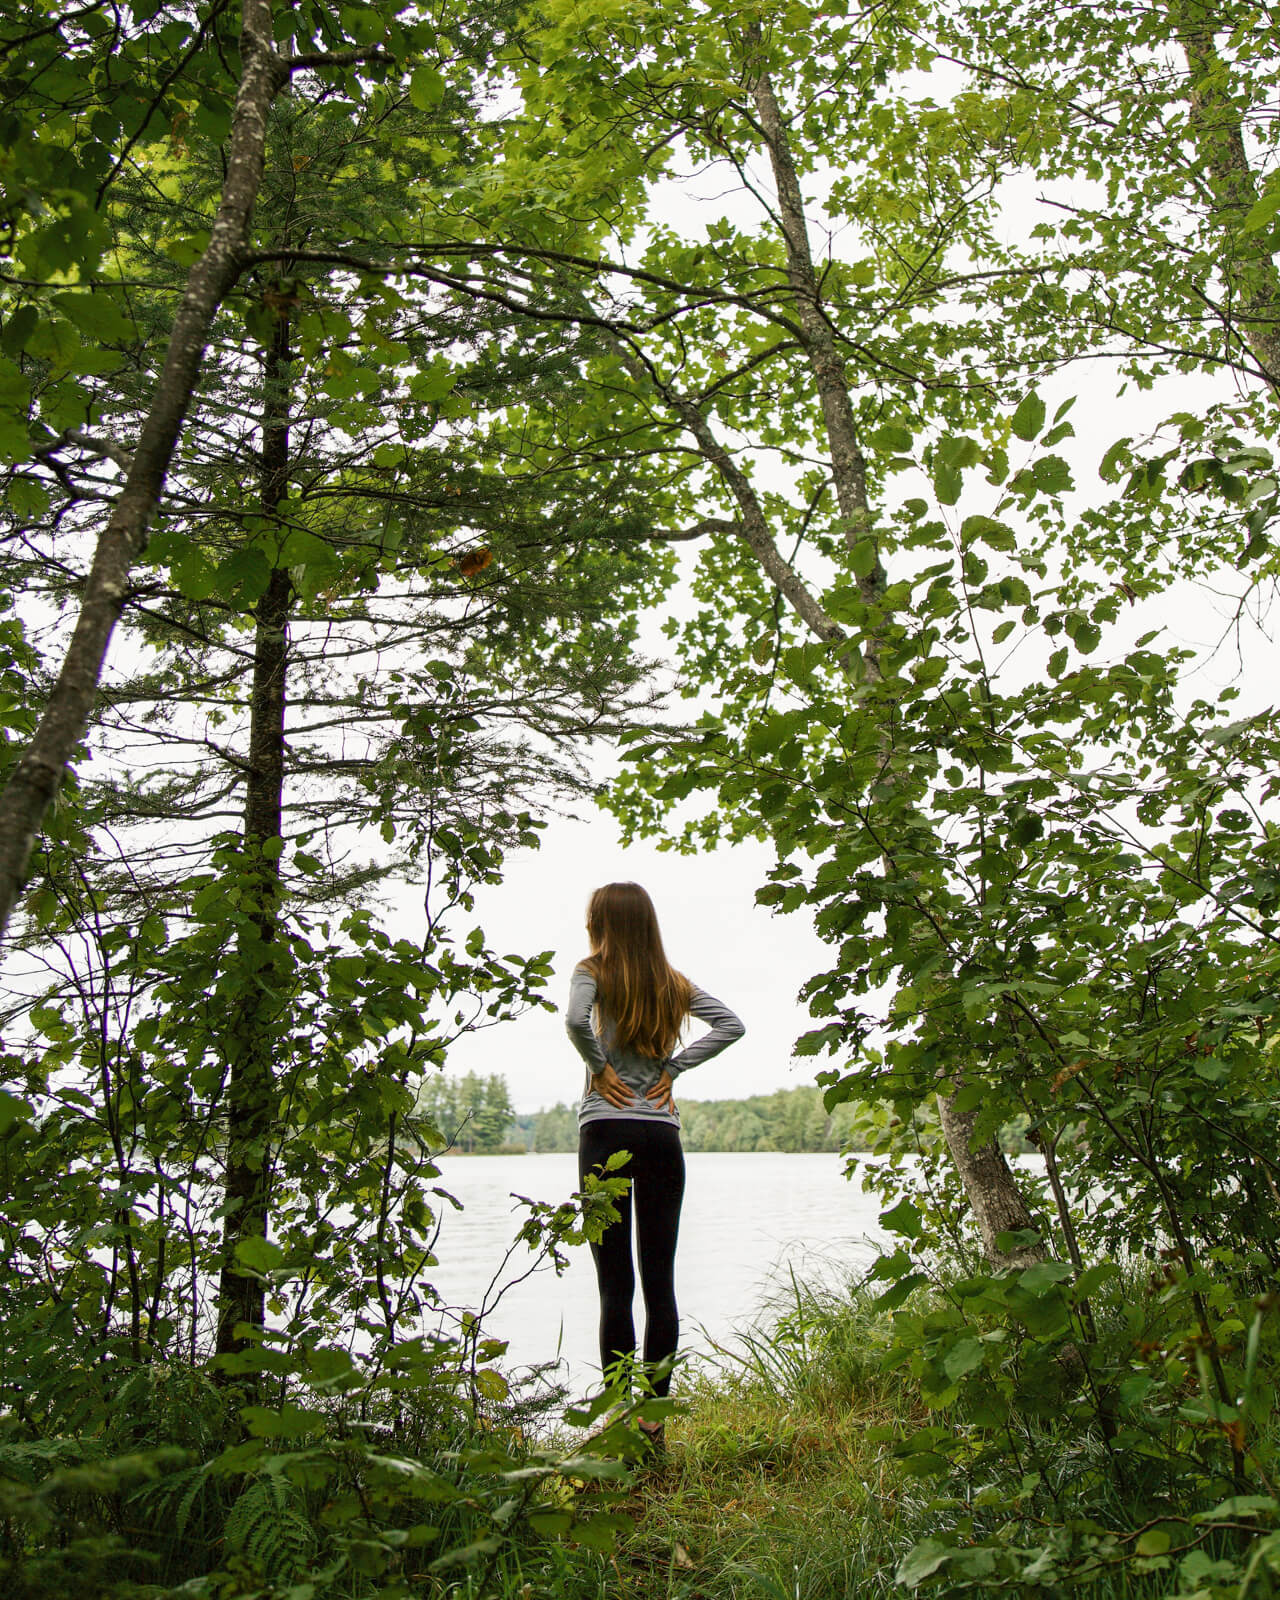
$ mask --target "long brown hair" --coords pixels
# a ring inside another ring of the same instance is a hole
[[[592,892],[587,908],[587,929],[593,952],[584,964],[596,979],[598,1003],[614,1022],[617,1046],[657,1059],[665,1059],[674,1048],[692,999],[692,986],[687,978],[668,965],[655,910],[647,891],[634,882],[610,883]]]

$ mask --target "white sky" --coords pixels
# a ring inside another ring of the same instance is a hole
[[[832,966],[836,952],[816,939],[805,911],[783,918],[753,903],[772,861],[772,850],[752,842],[693,857],[661,852],[649,842],[622,848],[614,819],[602,814],[549,821],[539,850],[510,857],[503,883],[478,893],[475,917],[492,947],[501,952],[554,952],[554,977],[546,992],[562,1008],[572,966],[588,952],[583,926],[587,897],[601,883],[629,878],[644,884],[655,901],[672,963],[743,1016],[746,1038],[681,1083],[689,1099],[732,1098],[810,1082],[831,1057],[792,1059],[793,1041],[814,1024],[796,994],[807,978]],[[1157,648],[1172,641],[1193,646],[1208,662],[1188,683],[1190,691],[1208,696],[1229,681],[1241,682],[1240,714],[1272,698],[1279,674],[1275,645],[1264,632],[1246,633],[1242,653],[1230,643],[1232,599],[1186,585],[1147,605],[1130,608],[1105,636],[1100,655],[1117,656],[1145,630],[1162,625],[1167,631]],[[1120,435],[1140,437],[1180,408],[1196,411],[1235,394],[1228,381],[1166,378],[1147,393],[1132,388],[1118,398],[1116,369],[1109,361],[1084,362],[1038,385],[1051,413],[1071,393],[1079,397],[1070,417],[1077,436],[1058,447],[1074,464],[1082,504],[1096,493],[1091,470]],[[445,1071],[503,1074],[520,1113],[573,1100],[582,1092],[582,1066],[564,1033],[561,1015],[538,1011],[458,1041]],[[721,217],[748,229],[760,221],[759,207],[719,165],[657,184],[652,198],[653,214],[692,240]],[[1011,236],[1020,236],[1048,214],[1041,184],[1024,177],[1006,185],[1005,211]],[[975,482],[952,513],[956,524],[971,511],[992,511],[1000,493]],[[824,248],[820,198],[827,184],[820,172],[805,178],[817,252]],[[405,931],[421,929],[418,890],[411,890],[396,909]],[[656,617],[642,639],[648,654],[659,659],[666,653]],[[956,75],[944,67],[928,87],[940,99],[957,84]],[[857,245],[844,228],[832,246],[840,253]],[[1244,588],[1240,574],[1227,570],[1224,589]],[[676,591],[668,603],[680,614],[691,604]],[[773,187],[763,169],[755,174],[766,195]],[[902,480],[894,487],[902,495],[920,490]],[[690,703],[674,701],[671,710],[690,712]],[[1048,653],[1041,638],[1028,654]]]
[[[836,952],[816,939],[805,911],[783,918],[753,903],[773,858],[769,848],[752,842],[693,857],[661,852],[650,842],[622,848],[614,819],[601,813],[549,820],[539,850],[510,857],[503,883],[478,892],[475,916],[457,919],[459,934],[477,922],[498,952],[553,952],[554,976],[545,993],[561,1008],[572,966],[588,951],[583,926],[586,899],[595,887],[610,880],[633,879],[645,885],[657,905],[670,959],[696,982],[740,1013],[747,1026],[746,1038],[681,1084],[691,1099],[739,1097],[805,1083],[831,1058],[793,1060],[793,1040],[814,1024],[796,996],[805,979],[832,966]],[[1198,411],[1214,398],[1214,387],[1203,379],[1166,381],[1154,391],[1115,398],[1115,371],[1103,362],[1082,365],[1040,385],[1051,412],[1074,389],[1080,397],[1071,417],[1078,436],[1060,447],[1071,459],[1086,495],[1089,469],[1120,434],[1140,435],[1181,406]],[[557,1014],[538,1011],[462,1039],[452,1048],[447,1072],[502,1073],[521,1113],[578,1097],[583,1072]],[[1146,628],[1164,623],[1171,637],[1209,652],[1229,630],[1230,602],[1190,590],[1164,597],[1157,608],[1125,613],[1124,626],[1106,637],[1102,653],[1113,655]],[[687,237],[698,237],[720,215],[749,226],[756,208],[711,172],[660,188],[656,209]],[[1256,634],[1248,644],[1242,711],[1271,698],[1279,674],[1274,642]],[[415,939],[422,931],[421,890],[407,886],[388,895],[395,930]],[[1029,181],[1010,197],[1010,223],[1016,233],[1038,220],[1043,201]],[[1206,694],[1240,673],[1241,658],[1228,647],[1194,687]],[[978,488],[973,503],[953,508],[957,522],[968,510],[989,510],[998,495]],[[656,617],[643,640],[650,656],[664,654]],[[689,711],[689,703],[674,702],[673,712]],[[1224,383],[1215,396],[1230,397]]]

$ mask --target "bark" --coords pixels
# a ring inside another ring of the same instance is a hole
[[[1261,242],[1265,234],[1240,234],[1244,219],[1259,197],[1256,179],[1249,163],[1240,112],[1226,91],[1231,76],[1215,45],[1213,8],[1187,0],[1172,9],[1188,68],[1187,97],[1190,107],[1190,126],[1200,166],[1208,178],[1215,219],[1223,231],[1222,270],[1230,295],[1230,326],[1252,354],[1272,390],[1280,393],[1280,268]]]
[[[798,319],[805,336],[806,353],[820,400],[845,543],[851,551],[864,540],[874,540],[866,483],[866,461],[861,451],[847,373],[836,345],[834,327],[824,311],[820,285],[814,266],[802,196],[787,133],[769,73],[761,71],[752,85],[752,95],[773,172],[787,259],[788,278],[795,297]],[[858,582],[864,598],[873,601],[885,588],[885,575],[876,550],[871,571]]]
[[[291,585],[287,569],[275,565],[257,608],[241,869],[250,915],[236,945],[244,998],[228,1021],[227,1160],[224,1184],[222,1259],[218,1303],[217,1354],[236,1354],[252,1342],[252,1332],[266,1326],[263,1280],[236,1267],[236,1246],[247,1237],[266,1238],[270,1213],[272,1140],[276,1133],[276,1087],[273,1061],[278,1024],[273,955],[277,954],[281,883],[279,854],[263,849],[281,836],[286,744],[286,689]],[[286,313],[279,314],[265,361],[260,493],[263,515],[273,517],[286,493],[289,469],[290,324]],[[236,1379],[240,1388],[253,1389],[253,1380]]]
[[[814,266],[802,196],[788,134],[768,71],[761,70],[752,84],[752,98],[772,166],[786,251],[788,276],[805,340],[807,357],[820,400],[846,545],[852,552],[861,542],[875,540],[867,489],[865,459],[860,448],[848,377],[823,305],[820,281]],[[1000,1234],[1032,1228],[1031,1212],[996,1140],[974,1145],[978,1112],[958,1112],[951,1097],[938,1095],[942,1131],[968,1199],[989,1261],[998,1266],[1025,1266],[1044,1258],[1041,1250],[1024,1247],[1011,1253],[1000,1250],[995,1242]],[[873,603],[883,594],[886,579],[877,548],[869,573],[858,581],[864,599]],[[881,677],[876,631],[873,627],[863,651],[863,667],[869,682]]]
[[[767,519],[749,477],[737,464],[730,453],[716,437],[705,416],[695,403],[670,388],[663,387],[664,397],[692,433],[704,458],[714,465],[733,495],[739,511],[738,533],[763,568],[766,575],[816,637],[825,642],[833,642],[847,638],[844,629],[828,615],[799,575],[782,556],[770,532]]]
[[[718,438],[699,405],[656,376],[616,334],[609,342],[638,383],[652,384],[693,435],[704,458],[716,468],[734,498],[739,514],[737,532],[761,565],[763,571],[815,637],[829,643],[849,637],[778,550],[752,482]],[[995,1139],[974,1148],[978,1112],[957,1112],[948,1096],[938,1095],[943,1133],[976,1220],[986,1253],[994,1266],[1026,1266],[1043,1258],[1043,1252],[1024,1249],[1009,1254],[998,1250],[994,1241],[1001,1232],[1029,1229],[1034,1225],[1030,1210]],[[853,683],[858,666],[852,648],[836,657]],[[873,641],[863,658],[863,669],[878,677]],[[864,479],[861,498],[866,503]],[[964,1077],[957,1072],[958,1088]],[[870,527],[869,518],[859,525]]]
[[[0,938],[21,892],[31,848],[44,815],[90,722],[105,654],[126,597],[130,570],[144,547],[198,376],[213,316],[240,273],[263,169],[268,112],[289,71],[272,49],[272,0],[244,0],[241,39],[243,66],[233,114],[226,179],[207,248],[189,274],[179,305],[161,374],[139,436],[124,485],[99,538],[73,634],[57,680],[31,742],[9,778],[0,801]]]
[[[974,1133],[978,1112],[956,1112],[953,1097],[940,1093],[937,1097],[941,1125],[951,1158],[964,1188],[989,1262],[994,1266],[1023,1268],[1045,1259],[1042,1248],[1027,1245],[1011,1251],[1002,1250],[996,1242],[1001,1233],[1035,1229],[1030,1210],[999,1145],[994,1139],[975,1145]]]

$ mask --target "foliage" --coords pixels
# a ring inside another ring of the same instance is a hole
[[[828,1104],[878,1105],[887,1215],[905,1234],[877,1271],[900,1315],[898,1357],[928,1405],[972,1405],[980,1442],[949,1418],[907,1451],[944,1475],[952,1448],[990,1471],[1039,1453],[1049,1498],[1068,1492],[1048,1468],[1066,1460],[1124,1504],[1117,1531],[1077,1531],[1037,1569],[998,1528],[957,1511],[943,1547],[904,1567],[904,1581],[1014,1586],[1123,1565],[1167,1559],[1143,1520],[1183,1501],[1226,1561],[1231,1503],[1245,1520],[1271,1503],[1270,1393],[1256,1388],[1276,1253],[1276,786],[1279,729],[1269,683],[1211,676],[1210,662],[1229,640],[1251,661],[1264,642],[1251,625],[1274,585],[1276,343],[1274,35],[1250,6],[1140,7],[1093,15],[1028,6],[898,7],[852,16],[844,6],[615,7],[564,50],[577,16],[553,6],[538,40],[538,102],[579,128],[611,85],[610,135],[649,153],[650,229],[573,279],[548,272],[542,292],[613,336],[591,369],[596,407],[545,420],[557,448],[628,455],[631,483],[672,538],[700,538],[691,613],[667,625],[699,727],[684,737],[629,735],[630,770],[609,798],[629,827],[690,850],[752,834],[777,846],[762,903],[812,916],[833,957],[807,990],[817,1025],[800,1049],[838,1058],[822,1076]],[[1017,1114],[1045,1162],[1016,1233],[990,1224],[1011,1190],[989,1141]],[[1167,1321],[1154,1333],[1097,1309],[1118,1271],[1151,1283]],[[1093,406],[1128,387],[1135,420],[1122,439],[1097,438]],[[664,205],[675,170],[718,199],[696,216]],[[1185,607],[1200,607],[1194,644],[1172,637]],[[904,1307],[934,1281],[948,1287],[916,1317]],[[938,1096],[945,1143],[918,1113]],[[1208,604],[1221,604],[1221,639],[1204,639]]]
[[[454,1581],[601,1588],[609,1573],[524,1537],[613,1538],[560,1497],[564,1460],[525,1455],[477,1323],[453,1346],[414,1340],[444,1209],[417,1096],[454,1034],[536,1001],[543,958],[500,957],[439,919],[534,835],[538,805],[592,787],[568,746],[643,711],[635,615],[672,581],[671,543],[691,544],[690,599],[664,622],[696,728],[623,727],[630,768],[608,799],[629,827],[690,850],[754,834],[778,851],[761,903],[812,917],[833,959],[808,985],[828,1115],[854,1104],[898,1248],[884,1253],[853,1322],[806,1299],[749,1349],[749,1402],[702,1452],[760,1480],[833,1447],[794,1419],[860,1383],[894,1414],[849,1449],[829,1515],[771,1522],[768,1560],[736,1531],[715,1579],[725,1593],[910,1589],[1242,1595],[1274,1587],[1278,889],[1275,803],[1280,735],[1268,684],[1214,680],[1211,603],[1246,659],[1276,571],[1277,60],[1273,28],[1247,3],[1080,8],[915,1],[853,14],[842,2],[549,0],[538,7],[292,8],[280,42],[317,55],[270,112],[267,176],[235,291],[208,322],[209,358],[145,566],[122,601],[140,655],[113,678],[27,896],[26,950],[53,975],[17,979],[11,1010],[31,1010],[1,1101],[9,1575],[37,1588],[196,1580],[210,1595]],[[0,5],[7,58],[1,394],[6,587],[25,596],[0,629],[5,762],[25,737],[86,574],[88,537],[117,495],[186,268],[204,251],[239,61],[227,7],[140,6],[122,20],[94,3],[40,23]],[[385,932],[360,897],[394,866],[440,890],[420,947]],[[632,1547],[665,1593],[698,1592],[710,1536]],[[133,1400],[173,1369],[190,1404],[132,1437]],[[1044,1165],[1021,1195],[992,1141],[1019,1118]],[[580,1235],[574,1207],[531,1209],[522,1243]],[[254,1283],[261,1307],[224,1340],[229,1280]],[[131,1537],[134,1510],[190,1532],[189,1549]],[[1096,438],[1096,411],[1118,390],[1132,411],[1123,438]],[[1028,1225],[1000,1232],[991,1218],[1015,1200]],[[203,1364],[218,1319],[221,1361],[206,1392]],[[714,196],[689,220],[678,181]],[[850,1554],[851,1511],[873,1530]]]
[[[408,1569],[425,1583],[483,1582],[533,1530],[607,1542],[612,1524],[575,1515],[556,1454],[531,1459],[491,1345],[473,1314],[454,1339],[433,1339],[435,1246],[452,1204],[432,1159],[447,1141],[415,1104],[457,1033],[498,1022],[539,1001],[546,958],[498,954],[456,924],[512,846],[535,844],[539,808],[587,787],[579,749],[646,696],[634,643],[636,597],[662,584],[665,562],[622,540],[590,477],[550,471],[532,493],[502,474],[507,411],[552,400],[577,354],[571,345],[515,348],[509,320],[402,262],[351,263],[391,239],[456,234],[450,194],[474,165],[482,106],[510,8],[422,15],[357,5],[280,13],[277,42],[292,76],[266,117],[264,180],[231,289],[209,315],[203,365],[145,556],[123,591],[125,652],[105,680],[76,776],[38,848],[6,1004],[14,1031],[0,1113],[5,1319],[1,1355],[16,1454],[6,1576],[39,1592],[189,1582],[206,1593],[369,1591]],[[55,697],[54,664],[78,607],[105,506],[119,505],[189,269],[202,258],[226,167],[227,108],[239,66],[234,17],[219,5],[139,8],[112,23],[96,4],[31,25],[11,9],[0,19],[16,96],[6,97],[10,274],[5,277],[4,576],[28,604],[3,634],[7,736],[29,733],[29,701]],[[562,1257],[611,1193],[607,1183],[581,1203],[530,1211],[518,1248]],[[427,887],[425,933],[417,941],[388,932],[369,901],[392,870]],[[416,1456],[383,1458],[373,1443],[401,1440],[412,1412]],[[187,1382],[194,1404],[173,1417],[155,1399]],[[409,1511],[444,1504],[437,1534]]]
[[[741,1347],[693,1385],[671,1425],[671,1461],[664,1475],[639,1482],[631,1502],[637,1529],[621,1541],[615,1560],[626,1592],[648,1596],[801,1596],[801,1600],[835,1600],[836,1596],[955,1595],[992,1591],[1048,1598],[1083,1593],[1103,1599],[1201,1594],[1204,1600],[1269,1591],[1277,1505],[1272,1494],[1221,1493],[1196,1457],[1194,1418],[1145,1416],[1135,1390],[1123,1404],[1155,1448],[1116,1447],[1129,1472],[1115,1476],[1101,1444],[1091,1444],[1071,1404],[1042,1403],[1021,1414],[1005,1438],[988,1405],[996,1374],[1029,1376],[1031,1350],[1014,1353],[1036,1285],[1024,1292],[1019,1313],[1007,1313],[1020,1288],[1013,1274],[992,1313],[981,1370],[958,1344],[951,1359],[959,1392],[940,1398],[927,1372],[910,1367],[921,1323],[937,1339],[961,1282],[920,1289],[896,1312],[877,1305],[877,1284],[821,1291],[794,1283],[757,1327],[740,1332]],[[1121,1342],[1168,1337],[1168,1308],[1132,1278],[1113,1277],[1095,1296],[1095,1312]],[[1280,1349],[1264,1321],[1253,1371],[1258,1393],[1270,1389]],[[1181,1427],[1190,1453],[1165,1452],[1161,1436]],[[588,1570],[568,1592],[589,1595],[596,1575]]]
[[[10,1017],[26,1017],[8,1065],[26,1094],[6,1099],[8,1256],[14,1293],[6,1360],[43,1401],[66,1351],[35,1336],[55,1311],[59,1337],[138,1360],[203,1357],[215,1317],[219,1349],[266,1316],[390,1339],[431,1300],[424,1283],[442,1207],[430,1154],[444,1143],[413,1105],[455,1036],[536,1004],[546,961],[497,955],[452,922],[511,847],[536,843],[537,809],[585,787],[579,747],[636,699],[633,599],[663,576],[635,545],[597,557],[590,538],[605,518],[591,482],[552,472],[535,494],[511,489],[498,469],[506,408],[556,391],[575,352],[511,346],[509,320],[384,264],[353,273],[349,253],[410,234],[475,160],[479,105],[504,16],[458,12],[451,38],[429,21],[353,5],[340,16],[295,15],[281,47],[329,49],[350,29],[350,59],[298,71],[267,119],[264,176],[239,286],[213,314],[190,419],[144,558],[124,598],[125,659],[108,678],[67,805],[39,845],[7,1000]],[[8,41],[39,56],[41,85],[9,108],[40,145],[52,99],[68,95],[57,137],[111,159],[110,182],[63,195],[70,217],[93,211],[95,251],[60,263],[45,259],[55,220],[35,206],[14,216],[10,245],[30,271],[3,284],[27,447],[12,451],[2,507],[5,578],[26,595],[39,647],[8,631],[17,685],[44,698],[105,505],[117,497],[173,325],[175,301],[221,193],[226,121],[208,113],[227,77],[225,19],[218,5],[198,14],[165,6],[122,31],[78,11]],[[420,945],[387,934],[367,904],[391,870],[426,883],[427,927]],[[134,66],[151,106],[127,130],[93,114],[95,97],[129,99],[113,75]],[[194,31],[191,48],[169,74],[163,60]],[[375,87],[349,70],[372,52]]]
[[[262,1375],[262,1403],[237,1410],[237,1392],[211,1382],[176,1349],[157,1351],[149,1363],[130,1361],[125,1347],[103,1350],[95,1363],[69,1367],[70,1329],[52,1327],[64,1357],[60,1385],[9,1416],[0,1443],[0,1576],[20,1600],[64,1592],[140,1596],[161,1591],[214,1596],[386,1594],[386,1584],[418,1584],[417,1592],[444,1594],[457,1581],[515,1587],[561,1559],[558,1544],[607,1547],[625,1524],[610,1508],[610,1492],[640,1450],[633,1419],[663,1408],[643,1401],[606,1415],[619,1399],[611,1393],[567,1413],[567,1422],[587,1435],[538,1445],[532,1431],[564,1403],[564,1392],[533,1381],[515,1389],[495,1366],[505,1347],[482,1337],[372,1336],[356,1354],[342,1338],[331,1343],[322,1316],[270,1332],[234,1363]],[[604,1227],[625,1179],[593,1177],[581,1197],[524,1224],[522,1242],[536,1255],[554,1254]],[[271,1275],[277,1287],[298,1274],[276,1266]]]

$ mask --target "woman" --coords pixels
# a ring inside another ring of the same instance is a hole
[[[685,1173],[672,1080],[741,1037],[745,1027],[729,1009],[696,987],[667,963],[654,907],[646,891],[635,883],[612,883],[594,891],[589,901],[586,924],[592,954],[573,970],[565,1027],[588,1068],[580,1110],[579,1181],[621,1149],[632,1156],[622,1175],[631,1178],[630,1194],[619,1203],[620,1217],[592,1247],[601,1298],[600,1343],[602,1369],[608,1382],[624,1374],[635,1350],[631,1224],[633,1210],[646,1321],[644,1356],[654,1395],[667,1395],[670,1377],[668,1361],[677,1347],[678,1321],[674,1281],[674,1260]],[[711,1025],[711,1030],[679,1054],[671,1055],[689,1013]],[[662,1424],[642,1424],[657,1442]]]

